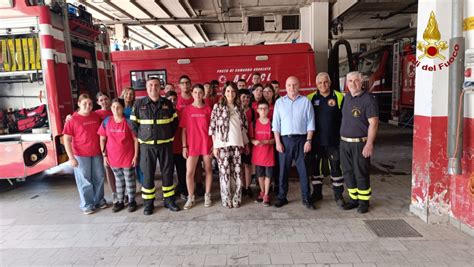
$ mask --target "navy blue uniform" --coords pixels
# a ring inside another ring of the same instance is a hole
[[[341,137],[340,154],[344,178],[352,204],[367,205],[372,193],[370,185],[370,158],[363,157],[362,152],[367,140],[369,124],[368,119],[379,116],[377,101],[373,95],[363,90],[362,93],[354,97],[349,93],[345,95],[344,104],[342,111],[343,116],[340,133]]]
[[[339,143],[340,137],[339,133],[341,125],[342,115],[341,109],[343,105],[343,94],[336,91],[331,91],[328,96],[323,96],[317,91],[308,96],[314,109],[316,129],[312,144],[312,149],[307,158],[307,163],[308,173],[311,177],[311,181],[313,186],[313,200],[318,200],[322,199],[322,194],[323,176],[322,170],[323,160],[328,160],[329,162],[332,183],[335,199],[342,199],[343,187],[343,178],[340,165],[339,152]]]

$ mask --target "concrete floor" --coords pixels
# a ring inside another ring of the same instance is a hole
[[[291,265],[336,266],[474,266],[474,239],[448,224],[427,225],[409,212],[411,177],[411,130],[384,125],[380,129],[373,161],[371,212],[362,215],[354,211],[341,211],[333,202],[331,189],[326,185],[324,189],[324,200],[317,203],[318,210],[308,211],[301,203],[299,185],[295,182],[290,183],[289,205],[279,209],[255,204],[252,199],[245,199],[241,208],[230,210],[223,208],[218,201],[218,182],[214,183],[214,207],[204,209],[202,198],[192,210],[173,213],[163,208],[161,201],[157,201],[155,215],[144,217],[141,206],[135,213],[121,212],[113,214],[110,208],[88,216],[82,214],[78,207],[79,201],[74,181],[70,174],[43,174],[29,179],[16,188],[0,194],[0,266],[48,266],[53,265],[80,266],[213,265]],[[423,237],[401,238],[379,238],[365,224],[365,219],[403,219],[420,233]],[[184,205],[184,201],[179,199],[180,206]]]

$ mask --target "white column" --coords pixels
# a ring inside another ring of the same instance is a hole
[[[315,52],[315,57],[316,69],[318,72],[323,71],[327,71],[328,67],[327,65],[328,57],[328,42],[329,2],[312,2],[310,5],[300,8],[301,27],[300,34],[300,42],[309,43]]]

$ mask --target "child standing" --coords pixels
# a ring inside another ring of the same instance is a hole
[[[211,196],[212,174],[212,169],[211,165],[212,159],[212,138],[208,135],[208,131],[210,123],[212,109],[203,101],[204,93],[204,87],[200,84],[195,84],[192,90],[192,94],[194,101],[191,105],[187,106],[182,113],[180,124],[182,131],[183,157],[187,159],[186,164],[186,181],[188,192],[188,199],[183,209],[191,209],[195,202],[194,187],[195,182],[194,177],[199,156],[202,156],[205,168],[205,193],[204,206],[209,208],[212,204]]]
[[[263,202],[265,206],[270,206],[269,190],[270,186],[271,178],[273,175],[273,168],[275,164],[274,153],[274,148],[275,140],[272,133],[271,122],[268,117],[269,109],[269,104],[264,100],[258,101],[257,111],[259,116],[254,125],[252,142],[253,146],[252,157],[252,162],[256,167],[256,172],[260,188],[260,193],[257,199],[257,202]]]
[[[70,163],[74,169],[75,178],[80,198],[80,207],[85,215],[92,214],[96,208],[107,208],[107,204],[104,198],[104,170],[97,131],[100,126],[101,120],[95,112],[91,112],[93,106],[92,101],[89,96],[85,94],[81,94],[78,99],[79,110],[72,115],[71,119],[66,122],[63,132],[64,136],[64,144]]]
[[[125,207],[124,203],[125,187],[126,185],[129,203],[128,210],[130,212],[137,210],[137,205],[135,201],[136,184],[134,174],[138,159],[138,141],[135,135],[131,121],[125,118],[123,113],[124,107],[123,99],[114,99],[112,102],[112,108],[113,116],[107,117],[102,123],[98,131],[100,138],[100,144],[103,157],[104,166],[110,166],[114,174],[117,194],[117,201],[114,205],[112,211],[117,212],[121,210]]]

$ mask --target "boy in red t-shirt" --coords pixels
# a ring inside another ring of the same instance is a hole
[[[193,103],[185,108],[182,113],[180,123],[182,130],[183,157],[187,159],[186,164],[186,180],[188,192],[188,199],[183,209],[189,209],[195,204],[194,185],[194,177],[199,158],[201,156],[202,156],[205,168],[205,172],[206,176],[205,181],[205,196],[204,207],[210,207],[212,203],[211,198],[212,170],[211,164],[212,160],[212,149],[213,145],[211,136],[208,135],[208,132],[210,121],[212,111],[210,107],[203,102],[204,92],[204,87],[200,84],[195,84],[192,90]]]
[[[270,206],[269,190],[270,186],[271,178],[273,175],[273,168],[275,164],[274,149],[275,140],[272,132],[270,119],[268,118],[269,108],[269,104],[264,100],[258,101],[257,110],[259,117],[255,122],[255,124],[252,128],[252,139],[251,141],[253,145],[252,158],[252,162],[256,167],[256,173],[258,178],[260,189],[260,193],[257,199],[257,203],[263,201],[265,206]]]
[[[251,157],[251,149],[248,154],[242,153],[241,157],[244,168],[244,172],[242,174],[242,186],[243,184],[242,194],[248,196],[249,198],[253,198],[253,194],[250,186],[252,179],[252,175],[254,167],[252,166]],[[240,89],[238,92],[238,96],[240,100],[242,108],[246,115],[247,120],[249,127],[252,125],[255,120],[256,116],[255,111],[250,106],[250,91],[247,89]],[[250,128],[247,133],[248,139],[251,140],[251,133]]]
[[[114,99],[112,102],[112,108],[113,116],[107,117],[102,123],[98,131],[100,138],[100,143],[104,164],[106,167],[110,166],[114,174],[116,187],[117,201],[114,205],[112,211],[117,212],[125,208],[124,200],[125,190],[126,187],[129,203],[128,207],[129,213],[134,211],[138,208],[135,199],[136,186],[135,179],[135,168],[138,162],[138,141],[131,122],[123,116],[124,104],[122,99]]]

